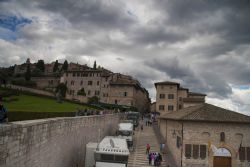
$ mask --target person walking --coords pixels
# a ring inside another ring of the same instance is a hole
[[[2,97],[0,97],[0,123],[4,123],[8,122],[8,119],[7,110],[4,106],[2,102]]]
[[[152,161],[151,156],[152,153],[150,153],[146,156],[148,156],[149,164],[150,166],[151,164],[151,159]]]
[[[146,146],[146,154],[149,154],[150,149],[150,145],[148,143]]]
[[[141,131],[143,131],[143,123],[141,123]]]

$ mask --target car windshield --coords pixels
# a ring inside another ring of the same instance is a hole
[[[119,131],[119,135],[124,136],[129,136],[133,133],[130,131]]]

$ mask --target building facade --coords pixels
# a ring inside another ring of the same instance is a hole
[[[185,88],[182,88],[179,83],[174,82],[170,82],[166,81],[168,82],[159,82],[155,83],[156,93],[156,111],[162,113],[169,113],[173,111],[177,111],[185,107],[192,106],[206,102],[205,101],[205,97],[206,95],[204,94],[189,92],[189,89]]]
[[[76,99],[80,101],[87,102],[89,98],[94,97],[94,96],[98,97],[100,102],[104,103],[121,105],[135,107],[141,112],[145,112],[149,110],[149,96],[147,91],[142,87],[138,81],[129,76],[116,73],[112,73],[112,72],[102,68],[96,69],[89,69],[81,71],[68,71],[64,73],[61,79],[61,82],[66,84],[68,89],[67,98],[72,99]],[[84,94],[79,95],[79,91],[83,90]]]
[[[168,155],[172,155],[172,158],[178,167],[192,167],[196,166],[213,167],[250,167],[250,117],[241,114],[208,104],[203,104],[189,107],[182,109],[178,112],[167,113],[161,116],[159,126],[160,130],[166,141],[167,153]]]

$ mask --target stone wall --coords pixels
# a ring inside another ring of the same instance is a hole
[[[26,121],[14,122],[10,124],[0,125],[0,167],[12,167],[16,166],[21,167],[84,167],[85,147],[88,142],[98,142],[105,136],[114,134],[120,119],[121,115],[103,115],[101,116],[71,117],[72,118],[57,118],[40,120]]]
[[[56,96],[52,93],[47,91],[36,89],[26,87],[14,85],[9,84],[7,87],[13,89],[24,91],[30,92],[36,94],[38,94],[46,96],[54,97]]]

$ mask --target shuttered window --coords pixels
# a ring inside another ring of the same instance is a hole
[[[245,147],[241,147],[239,150],[239,157],[240,161],[245,161]]]
[[[193,145],[193,157],[194,159],[198,159],[199,155],[199,145]]]
[[[248,147],[246,148],[247,156],[247,161],[250,162],[250,147]]]
[[[185,147],[185,157],[189,159],[191,158],[191,146],[193,145],[189,144],[186,144]]]
[[[200,157],[201,159],[205,159],[206,157],[206,145],[200,145]]]

